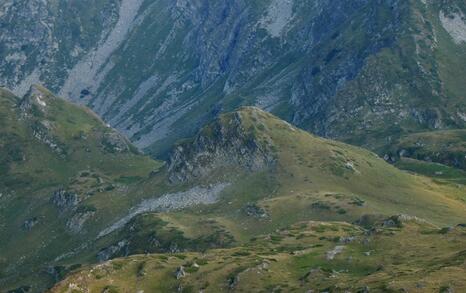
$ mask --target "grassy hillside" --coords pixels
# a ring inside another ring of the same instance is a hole
[[[42,283],[53,281],[53,277],[47,273],[47,268],[52,266],[55,258],[79,246],[90,237],[88,231],[93,224],[98,228],[102,204],[106,206],[105,213],[112,213],[109,199],[116,196],[124,196],[129,193],[133,184],[148,177],[151,172],[157,170],[162,164],[140,154],[125,138],[107,126],[89,110],[72,104],[54,96],[44,88],[35,85],[26,97],[19,99],[6,90],[0,88],[0,118],[1,122],[0,137],[0,234],[10,236],[0,238],[0,264],[0,288],[8,288],[12,284],[33,282]]]
[[[171,270],[186,259],[201,256],[200,252],[212,254],[213,260],[224,259],[227,263],[209,269],[219,271],[207,280],[214,290],[223,288],[225,275],[235,284],[234,275],[240,273],[227,259],[241,257],[242,266],[256,265],[256,255],[277,253],[281,249],[279,236],[270,236],[275,247],[263,247],[269,240],[255,242],[262,237],[283,229],[305,229],[296,223],[318,221],[333,231],[328,237],[334,239],[339,231],[363,235],[363,227],[350,225],[360,219],[383,218],[399,214],[422,218],[433,231],[447,225],[456,225],[466,221],[466,191],[462,185],[443,182],[401,171],[367,150],[314,136],[254,107],[246,107],[221,116],[205,127],[194,137],[175,146],[165,167],[136,153],[129,144],[87,111],[53,96],[42,88],[37,88],[21,102],[5,91],[3,101],[11,111],[11,129],[24,131],[24,141],[17,138],[11,140],[29,153],[18,161],[8,161],[8,176],[24,176],[42,172],[33,172],[36,159],[28,161],[29,156],[52,158],[40,162],[39,167],[51,169],[47,173],[57,184],[45,185],[35,179],[31,181],[32,187],[9,187],[10,193],[1,199],[3,233],[15,235],[1,242],[3,269],[1,283],[6,290],[26,286],[32,292],[37,292],[63,278],[71,271],[117,257],[151,253],[165,254],[148,257],[146,261],[151,269],[160,258],[166,259],[165,269]],[[135,289],[132,265],[144,260],[139,256],[123,260],[120,268],[87,281],[87,277],[80,280],[100,292],[112,278],[120,289],[109,287],[107,291]],[[298,286],[299,274],[305,275],[304,265],[279,252],[292,273],[291,277],[280,273],[270,284],[250,282],[259,288],[290,282],[290,286]],[[177,284],[166,270],[140,283],[149,291],[159,285],[168,290]],[[311,244],[296,237],[291,246],[317,246],[320,255],[333,246],[334,240],[319,239]],[[353,286],[362,286],[364,272],[374,271],[375,262],[343,277]],[[305,260],[306,266],[323,266],[321,259],[310,257]],[[37,123],[47,135],[35,136],[31,127]],[[185,288],[202,286],[186,278]],[[423,233],[417,232],[410,236],[421,241]],[[376,248],[385,249],[384,238]],[[137,270],[144,274],[144,265],[138,265]],[[381,278],[377,278],[375,286],[382,286]],[[108,268],[102,264],[92,271]],[[67,289],[71,279],[63,283]],[[155,282],[159,277],[167,282]],[[332,267],[327,267],[327,277]],[[323,280],[320,286],[330,282]],[[20,173],[12,170],[27,170]]]
[[[99,240],[108,245],[122,243],[127,251],[114,253],[113,257],[135,254],[145,254],[104,263],[90,269],[79,270],[54,288],[51,292],[87,291],[124,292],[128,290],[197,292],[202,289],[206,292],[218,292],[232,290],[243,292],[275,290],[300,292],[304,289],[352,290],[369,288],[393,291],[420,287],[426,292],[450,288],[465,288],[459,276],[463,273],[460,263],[453,261],[456,255],[462,255],[463,228],[445,229],[438,228],[465,222],[465,188],[448,182],[440,184],[431,179],[401,171],[370,152],[359,148],[312,136],[257,108],[243,108],[238,111],[223,115],[207,126],[193,139],[180,143],[173,152],[167,170],[168,178],[175,178],[178,185],[190,186],[230,182],[216,203],[209,205],[199,205],[179,211],[152,213],[135,217],[122,228]],[[342,250],[332,261],[326,258],[335,250]],[[401,216],[389,217],[393,214],[409,214]],[[247,163],[251,161],[258,162],[255,166]],[[180,273],[180,265],[186,274]],[[410,256],[400,259],[401,254]],[[446,238],[456,240],[449,243]]]
[[[276,160],[257,174],[249,174],[244,182],[240,179],[241,184],[232,188],[231,197],[233,207],[240,207],[240,202],[235,206],[235,202],[246,196],[246,200],[257,201],[271,210],[272,217],[282,215],[286,218],[304,216],[322,220],[323,215],[334,220],[354,218],[364,213],[373,212],[388,214],[407,212],[442,224],[451,223],[463,219],[465,189],[447,185],[438,185],[428,178],[408,174],[400,171],[372,153],[360,148],[316,137],[298,129],[275,117],[256,108],[243,108],[238,112],[221,116],[218,120],[200,132],[194,141],[207,141],[213,133],[208,131],[220,123],[228,129],[239,116],[241,132],[254,139],[259,149],[269,149]],[[213,168],[212,174],[206,174],[210,181],[221,180],[228,180],[228,174],[229,166],[220,166],[220,170]],[[188,147],[193,142],[186,142],[182,147],[195,158],[203,153],[204,149],[193,150]],[[321,204],[330,208],[316,208],[310,213],[308,209],[311,204]],[[260,185],[256,180],[261,180],[266,187],[262,196],[257,190]],[[183,159],[192,164],[189,155]],[[295,211],[290,216],[287,209]],[[277,222],[289,221],[277,218]],[[249,192],[248,188],[254,188]]]
[[[9,92],[2,90],[1,94],[2,144],[2,167],[12,181],[2,180],[1,184],[5,187],[36,190],[51,185],[57,185],[65,183],[69,178],[78,175],[78,171],[98,169],[103,175],[110,176],[116,179],[131,175],[146,175],[148,171],[153,169],[154,162],[140,155],[137,150],[122,136],[104,124],[96,115],[86,108],[74,105],[54,96],[43,88],[35,86],[29,96],[21,100],[15,97]],[[126,168],[114,168],[120,164]]]
[[[126,292],[130,291],[157,292],[303,292],[310,290],[317,292],[427,292],[441,292],[462,291],[466,286],[464,273],[466,231],[463,225],[450,229],[440,229],[416,219],[393,217],[382,221],[365,222],[366,228],[339,222],[303,222],[253,239],[250,243],[235,248],[209,251],[205,253],[187,253],[140,255],[114,260],[75,273],[49,291],[54,293],[75,292]]]

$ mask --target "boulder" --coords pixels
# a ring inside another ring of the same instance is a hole
[[[178,280],[185,277],[186,275],[186,273],[183,266],[179,266],[175,272],[175,276],[177,280]]]
[[[67,209],[72,208],[78,205],[79,203],[79,198],[77,194],[76,193],[67,191],[63,189],[58,189],[60,190],[55,191],[52,196],[51,201],[57,208],[62,209]]]

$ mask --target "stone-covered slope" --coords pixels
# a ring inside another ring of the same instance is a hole
[[[0,6],[1,40],[0,81],[21,91],[32,81],[40,80],[62,95],[90,106],[109,123],[126,134],[141,148],[149,147],[154,153],[164,153],[179,137],[190,137],[204,124],[217,116],[219,112],[232,110],[240,105],[256,105],[273,112],[295,125],[320,135],[340,139],[377,149],[402,133],[421,130],[464,127],[464,101],[465,19],[466,9],[463,1],[397,0],[384,1],[352,0],[324,1],[236,1],[101,0],[97,1],[74,1],[69,9],[64,9],[65,2],[21,1],[4,1]]]

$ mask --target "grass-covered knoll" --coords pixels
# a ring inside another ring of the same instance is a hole
[[[304,292],[308,290],[334,292],[401,292],[443,292],[460,291],[466,288],[464,263],[465,259],[466,230],[463,226],[441,229],[418,219],[400,216],[376,220],[364,219],[365,228],[339,222],[302,222],[269,234],[259,235],[249,243],[235,248],[208,251],[204,253],[186,253],[139,255],[107,262],[94,267],[78,270],[50,291],[54,293],[75,292],[124,292],[133,291],[156,292],[265,292]]]
[[[53,95],[45,89],[35,85],[29,95],[22,99],[17,98],[5,90],[0,93],[2,125],[1,131],[2,139],[2,167],[8,175],[9,181],[2,177],[1,185],[6,187],[37,190],[48,185],[66,184],[70,177],[77,176],[83,170],[100,172],[104,175],[123,180],[127,177],[134,176],[145,176],[156,167],[154,161],[143,156],[122,136],[104,124],[96,115],[86,108],[75,105]]]
[[[41,86],[34,86],[28,95],[23,98],[16,97],[5,89],[0,89],[0,169],[0,234],[6,237],[0,237],[0,265],[0,288],[11,289],[14,285],[35,284],[34,293],[45,283],[53,281],[53,273],[47,273],[47,267],[54,267],[54,259],[78,247],[90,239],[108,217],[119,210],[125,210],[129,204],[124,202],[135,200],[127,197],[139,181],[149,177],[150,173],[160,168],[161,164],[141,154],[122,136],[107,126],[90,110],[70,103],[53,95]]]
[[[238,180],[227,192],[225,197],[229,204],[225,209],[225,215],[229,214],[228,210],[240,209],[250,201],[257,204],[270,213],[270,220],[281,224],[290,223],[304,218],[319,219],[347,220],[354,219],[364,213],[377,213],[390,214],[403,212],[425,218],[437,223],[454,223],[464,219],[465,203],[465,192],[464,187],[437,184],[428,178],[411,175],[396,168],[367,150],[313,136],[259,109],[249,107],[241,109],[237,112],[221,116],[213,125],[220,123],[228,127],[233,119],[240,118],[242,131],[253,136],[256,143],[266,145],[275,158],[274,163],[264,167],[262,171]],[[209,177],[210,180],[228,180],[228,168],[224,168]],[[197,138],[209,135],[209,126],[202,131]],[[198,158],[198,154],[193,152],[192,157]]]
[[[298,222],[311,220],[352,222],[367,214],[380,214],[387,215],[404,213],[422,218],[438,225],[453,225],[465,221],[465,191],[463,186],[401,171],[370,152],[360,148],[316,137],[296,128],[272,115],[252,107],[245,107],[235,112],[222,115],[204,128],[192,139],[177,145],[168,168],[169,177],[189,179],[170,186],[182,185],[186,186],[207,185],[222,182],[230,183],[216,203],[205,206],[198,206],[174,212],[151,214],[137,218],[121,229],[99,241],[107,244],[99,246],[115,246],[122,241],[133,240],[112,256],[120,256],[129,253],[205,250],[212,247],[228,247],[247,243],[259,234],[270,233]],[[242,161],[240,153],[253,159],[263,158],[263,150],[268,150],[271,159],[253,169]],[[171,168],[171,164],[178,166],[181,161],[182,168]],[[178,176],[190,172],[196,176]],[[203,172],[197,172],[195,168],[201,168]],[[153,240],[158,240],[155,246]]]

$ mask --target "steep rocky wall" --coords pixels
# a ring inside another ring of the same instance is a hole
[[[41,82],[70,99],[89,105],[110,124],[125,133],[141,148],[148,148],[157,154],[165,151],[177,139],[191,135],[221,112],[231,110],[240,105],[255,105],[273,112],[301,127],[325,136],[343,139],[358,137],[356,143],[362,144],[400,132],[463,126],[465,122],[461,115],[466,112],[460,82],[445,67],[463,62],[460,51],[466,44],[459,41],[463,28],[460,24],[465,8],[461,1],[439,2],[414,0],[406,1],[395,0],[385,1],[351,0],[325,1],[276,0],[256,1],[159,0],[155,1],[100,0],[96,1],[46,2],[7,1],[0,5],[0,24],[3,29],[0,35],[0,82],[15,88],[17,93],[23,93],[31,83]]]
[[[77,62],[82,59],[91,48],[112,29],[117,19],[120,4],[120,0],[46,1],[34,0],[30,1],[18,0],[7,0],[0,3],[0,57],[0,83],[14,89],[17,95],[24,95],[33,83],[43,83],[57,93],[61,87],[70,68]]]

